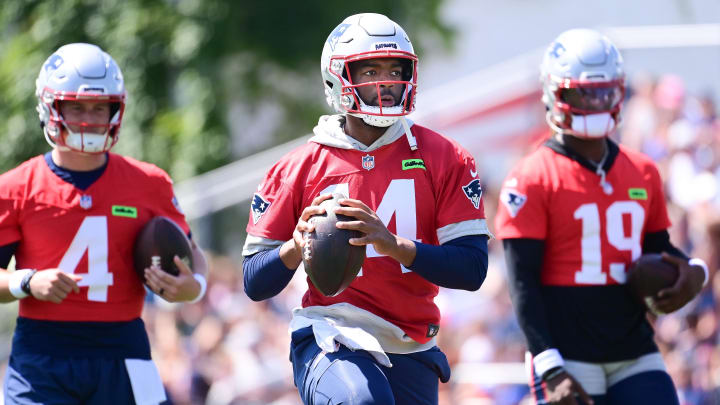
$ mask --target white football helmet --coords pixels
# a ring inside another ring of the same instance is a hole
[[[51,146],[85,153],[102,153],[108,151],[117,142],[125,105],[126,94],[122,74],[114,59],[97,46],[84,43],[73,43],[61,47],[48,58],[43,65],[36,81],[36,95],[38,99],[37,109],[46,139]],[[60,113],[59,103],[64,100],[106,102],[110,104],[110,120],[107,124],[99,125],[82,122],[67,122]],[[78,132],[72,131],[69,125],[82,128]]]
[[[595,31],[587,29],[571,29],[560,34],[547,49],[541,66],[542,98],[547,110],[546,120],[551,127],[559,133],[572,135],[583,138],[598,138],[610,135],[620,125],[620,112],[625,93],[623,63],[620,53],[608,38]]]
[[[321,72],[328,104],[338,112],[345,113],[361,118],[369,125],[386,128],[414,110],[417,90],[417,57],[414,53],[413,47],[403,28],[382,14],[365,13],[350,16],[334,29],[325,42],[321,59]],[[408,69],[404,69],[402,80],[394,81],[380,81],[357,84],[352,83],[349,67],[350,62],[375,58],[395,58],[408,61]],[[399,84],[404,86],[403,96],[398,104],[392,107],[368,106],[361,99],[355,89],[360,86],[374,86],[379,94],[381,85]]]

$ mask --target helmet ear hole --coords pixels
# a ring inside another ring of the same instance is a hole
[[[327,80],[326,79],[325,83],[328,87],[332,89],[333,87],[333,83]]]

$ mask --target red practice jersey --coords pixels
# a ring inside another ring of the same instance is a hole
[[[600,176],[584,167],[579,162],[552,149],[550,142],[521,161],[509,175],[503,185],[496,220],[496,234],[499,239],[522,238],[544,240],[545,246],[541,276],[541,284],[551,286],[595,286],[623,284],[628,266],[641,255],[643,241],[646,234],[664,230],[670,226],[660,175],[654,163],[646,156],[619,146],[619,151],[606,175],[606,188],[601,187]]]
[[[145,223],[155,216],[165,216],[172,219],[188,234],[189,228],[177,206],[169,176],[156,166],[118,155],[109,153],[107,166],[101,176],[84,191],[61,179],[50,169],[42,156],[35,157],[12,170],[0,175],[0,245],[20,242],[15,253],[16,268],[47,269],[56,268],[82,276],[80,293],[71,292],[62,303],[56,304],[29,297],[20,301],[20,316],[32,319],[62,321],[126,321],[140,317],[145,293],[143,285],[133,269],[133,248],[136,235]]]
[[[456,143],[427,129],[414,124],[411,131],[417,140],[418,150],[412,152],[405,137],[369,152],[325,146],[312,141],[285,156],[270,170],[254,198],[247,234],[274,240],[289,240],[303,210],[319,194],[337,192],[362,201],[374,210],[390,231],[402,237],[428,244],[437,245],[446,241],[438,237],[439,229],[459,222],[484,219],[482,195],[473,157]],[[424,344],[436,333],[440,318],[439,308],[432,302],[438,291],[438,287],[404,267],[394,259],[379,255],[370,244],[360,274],[346,290],[334,297],[325,297],[308,281],[309,288],[303,298],[302,306],[323,306],[345,302],[366,310],[401,328],[414,340]]]

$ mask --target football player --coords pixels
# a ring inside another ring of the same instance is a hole
[[[159,215],[170,217],[189,235],[190,230],[177,204],[169,176],[156,166],[108,152],[118,140],[125,106],[125,89],[122,73],[114,60],[96,45],[75,43],[60,47],[43,64],[36,82],[37,108],[45,136],[53,149],[44,155],[33,158],[0,176],[0,301],[5,302],[19,300],[19,311],[4,388],[5,404],[83,403],[88,404],[147,404],[163,402],[166,397],[157,369],[151,359],[148,337],[141,316],[145,292],[144,285],[133,269],[133,248],[136,235],[148,220]],[[204,294],[207,267],[202,251],[193,243],[194,270],[176,257],[175,262],[182,272],[176,278],[158,267],[148,268],[145,273],[149,286],[167,301],[198,301]],[[16,260],[16,269],[13,273],[6,270],[13,254]]]
[[[653,329],[647,320],[645,307],[631,298],[624,288],[626,269],[644,253],[663,253],[663,259],[676,265],[680,275],[675,285],[660,292],[653,305],[659,312],[668,313],[681,308],[698,293],[707,280],[707,268],[700,259],[691,259],[671,244],[667,229],[670,225],[660,175],[654,163],[647,157],[617,144],[609,138],[620,122],[620,111],[625,93],[623,63],[618,50],[607,38],[592,30],[574,29],[563,33],[547,48],[541,67],[542,99],[547,109],[547,122],[554,133],[545,144],[518,163],[503,183],[496,222],[496,233],[503,242],[514,308],[528,343],[527,365],[531,379],[531,390],[538,403],[567,404],[587,403],[604,404],[678,404],[675,389],[653,339]]]
[[[309,282],[301,307],[293,312],[291,354],[295,383],[305,404],[438,404],[438,379],[446,383],[450,372],[446,357],[435,344],[441,316],[433,300],[440,287],[477,290],[486,277],[488,232],[474,158],[457,143],[404,118],[413,110],[417,91],[417,58],[406,32],[397,24],[381,14],[359,14],[348,17],[334,29],[325,42],[320,65],[327,101],[339,114],[320,117],[310,142],[284,156],[272,167],[253,198],[244,252],[244,278],[246,293],[254,300],[268,299],[283,290],[300,264],[304,233],[313,230],[308,217],[324,212],[318,204],[335,192],[345,196],[336,212],[356,218],[337,226],[361,231],[364,236],[349,240],[354,245],[366,246],[367,255],[359,276],[340,294],[326,298]]]

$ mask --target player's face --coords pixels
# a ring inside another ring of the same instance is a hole
[[[69,128],[74,132],[81,132],[104,133],[107,129],[107,125],[110,119],[110,103],[106,102],[86,101],[74,101],[68,100],[60,102],[60,111]]]
[[[400,59],[394,58],[377,58],[353,62],[350,66],[351,79],[353,84],[358,84],[378,82],[389,82],[379,84],[379,86],[372,85],[360,86],[356,88],[359,95],[363,101],[370,106],[376,106],[391,107],[397,105],[401,102],[404,89],[404,85],[400,83],[391,83],[394,81],[399,81],[403,80],[403,70],[405,66]]]

